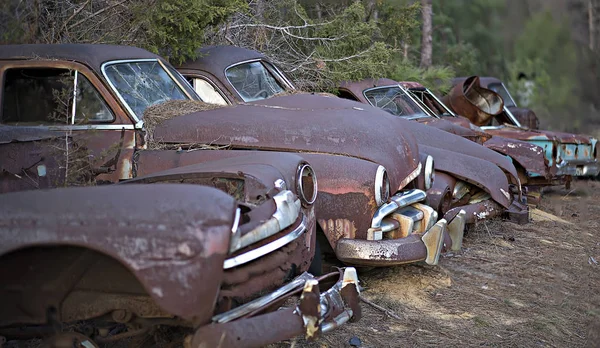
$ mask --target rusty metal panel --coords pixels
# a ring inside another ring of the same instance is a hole
[[[106,186],[6,193],[0,201],[0,255],[6,255],[19,249],[44,246],[75,246],[98,251],[120,262],[132,272],[159,307],[172,314],[190,320],[207,321],[212,314],[212,308],[222,277],[222,266],[229,247],[229,241],[236,203],[231,197],[215,189],[193,185],[155,185]],[[17,279],[6,274],[4,279]],[[0,268],[6,273],[11,269]],[[37,320],[46,320],[44,315]]]
[[[443,102],[451,108],[455,112],[460,115],[466,116],[472,123],[478,126],[485,126],[495,116],[499,114],[503,111],[504,103],[501,97],[496,93],[480,86],[479,80],[479,76],[471,76],[462,82],[454,86],[448,95],[444,96]]]
[[[506,175],[495,165],[487,161],[466,156],[451,151],[434,148],[426,146],[421,146],[422,150],[426,153],[434,157],[436,170],[448,173],[471,184],[481,188],[488,192],[495,201],[505,207],[509,207],[511,199],[509,191],[509,187]]]
[[[389,122],[395,118],[380,110],[360,104],[340,99],[304,94],[299,94],[265,100],[252,104],[240,105],[181,116],[166,121],[155,130],[154,136],[166,143],[180,143],[224,145],[242,149],[256,149],[278,151],[325,153],[363,159],[378,163],[386,167],[393,188],[398,189],[402,180],[418,166],[417,145],[412,137],[402,130],[402,124]]]

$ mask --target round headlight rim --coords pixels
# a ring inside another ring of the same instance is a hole
[[[317,177],[315,172],[311,165],[305,162],[299,165],[298,167],[296,180],[297,186],[297,194],[301,201],[304,206],[309,206],[315,203],[317,198],[318,188]],[[311,199],[307,198],[304,189],[303,181],[302,179],[306,171],[310,172],[313,178],[313,193]]]
[[[390,199],[391,193],[391,188],[386,168],[381,165],[379,165],[376,172],[375,179],[374,191],[375,195],[375,200],[377,205],[381,205],[385,203]]]
[[[425,162],[424,171],[425,189],[428,190],[432,188],[435,177],[434,159],[431,155],[427,155]]]

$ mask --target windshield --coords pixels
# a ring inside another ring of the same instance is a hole
[[[150,106],[172,100],[182,100],[189,99],[188,95],[196,96],[194,92],[186,94],[180,86],[184,88],[190,88],[186,81],[182,79],[178,73],[173,73],[169,74],[157,60],[144,60],[140,61],[133,61],[112,63],[104,66],[103,71],[112,88],[118,95],[129,110],[141,121],[144,111]],[[178,79],[179,85],[176,82]]]
[[[256,61],[237,65],[226,69],[226,77],[236,91],[245,102],[260,100],[269,98],[285,91],[284,87],[261,61]]]
[[[390,86],[388,87],[375,88],[364,91],[364,95],[373,106],[380,108],[394,115],[412,119],[412,118],[431,117],[423,112],[421,108],[398,86]]]
[[[494,83],[489,85],[489,89],[499,94],[502,98],[506,107],[516,107],[516,105],[510,94],[503,84],[501,83]]]

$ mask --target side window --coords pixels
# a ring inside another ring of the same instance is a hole
[[[4,88],[1,123],[41,125],[52,124],[81,124],[99,122],[109,122],[114,120],[114,116],[90,81],[82,74],[72,70],[49,68],[21,68],[6,70]]]
[[[227,101],[223,97],[215,87],[209,82],[204,79],[200,78],[191,78],[189,80],[195,91],[200,97],[204,102],[213,104],[222,105],[228,105]]]
[[[260,62],[249,62],[231,67],[226,70],[226,76],[241,98],[246,102],[260,100],[269,98],[277,94],[285,92],[284,88],[264,65]]]

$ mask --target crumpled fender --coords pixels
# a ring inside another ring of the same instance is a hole
[[[517,171],[510,158],[496,152],[469,140],[441,130],[436,128],[420,124],[417,122],[404,121],[403,127],[408,131],[416,138],[421,150],[422,145],[445,150],[449,152],[459,153],[491,162],[513,177],[511,181],[515,184],[519,183],[518,175]],[[436,168],[437,166],[437,158],[436,160]]]
[[[506,138],[498,136],[493,136],[483,144],[488,148],[509,156],[516,162],[520,164],[528,172],[535,173],[548,178],[552,177],[556,172],[556,165],[548,169],[548,161],[545,156],[543,148],[534,144],[518,140]]]
[[[233,198],[218,190],[198,185],[172,184],[156,184],[152,185],[122,185],[55,189],[51,190],[7,193],[0,202],[0,256],[24,248],[40,246],[77,246],[100,252],[118,261],[132,273],[159,307],[172,315],[201,322],[208,322],[213,313],[213,305],[216,300],[223,275],[223,262],[227,254],[236,205]]]
[[[445,172],[453,176],[483,189],[491,195],[492,199],[507,209],[510,205],[510,199],[509,186],[507,178],[503,171],[491,162],[470,156],[450,151],[428,146],[420,145],[421,151],[430,155],[434,158],[435,170]]]

